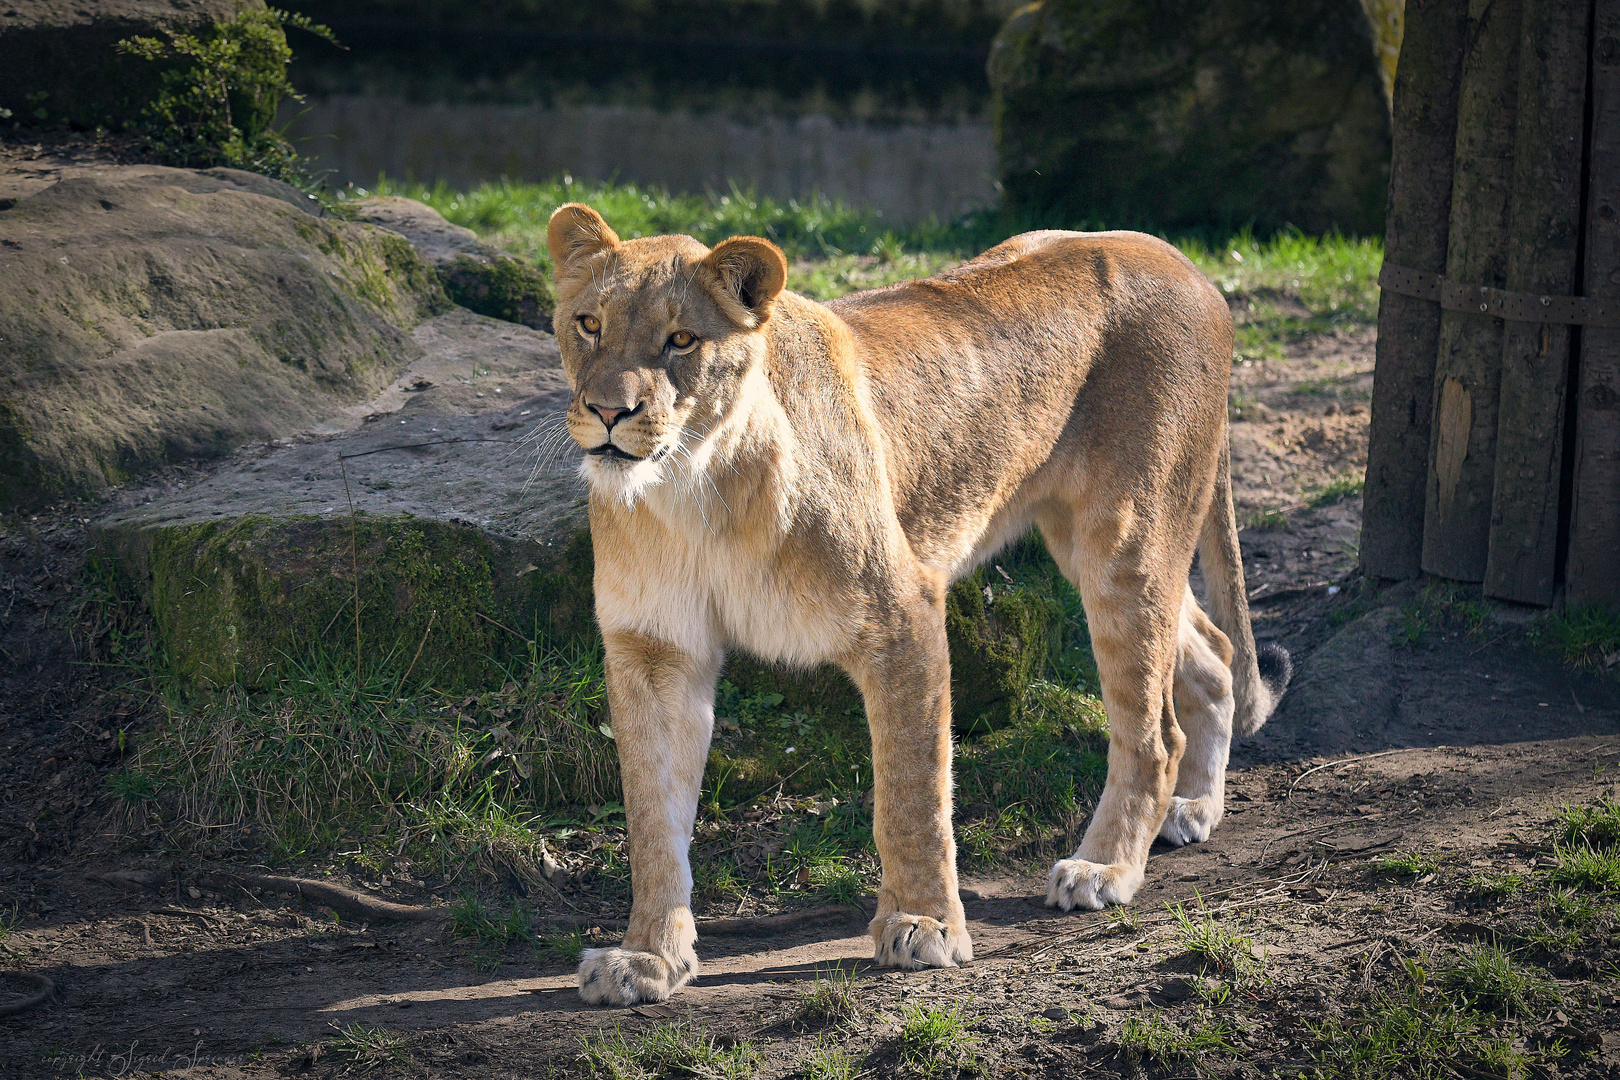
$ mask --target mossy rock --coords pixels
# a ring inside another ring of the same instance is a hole
[[[430,206],[401,196],[377,196],[349,203],[344,211],[354,218],[390,230],[406,238],[436,270],[449,297],[458,304],[483,315],[551,332],[555,297],[550,277],[529,261],[480,242],[472,230],[451,223]]]
[[[22,508],[96,494],[164,464],[219,455],[237,446],[295,434],[382,390],[420,351],[406,331],[450,306],[434,272],[401,237],[385,230],[313,215],[271,180],[238,183],[242,173],[132,166],[60,181],[0,211],[0,335],[8,362],[0,366],[0,508]]]
[[[1388,28],[1376,35],[1361,0],[1307,0],[1281,5],[1272,0],[1039,0],[1013,14],[996,38],[989,62],[1002,186],[1010,209],[1120,227],[1166,230],[1300,227],[1311,232],[1382,233],[1388,178],[1391,118],[1384,88]]]
[[[992,590],[988,599],[982,570],[957,583],[946,596],[946,628],[951,661],[953,726],[964,733],[979,733],[1012,724],[1021,717],[1030,685],[1044,672],[1063,616],[1056,601],[1031,588]],[[781,693],[785,710],[807,709],[829,718],[863,712],[862,695],[843,672],[829,664],[803,671],[765,664],[743,655],[728,659],[726,677],[746,693]]]
[[[355,654],[355,597],[359,597],[359,647],[362,667],[411,672],[412,682],[454,692],[504,682],[503,668],[525,657],[535,637],[563,639],[591,636],[591,548],[583,532],[559,548],[494,536],[473,527],[421,518],[359,516],[352,521],[309,517],[253,518],[158,527],[106,529],[95,534],[97,552],[145,595],[168,663],[176,674],[197,685],[267,688],[294,674],[301,665],[352,667]]]

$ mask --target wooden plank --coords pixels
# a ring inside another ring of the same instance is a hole
[[[1620,329],[1587,327],[1582,330],[1576,393],[1576,429],[1566,585],[1568,601],[1575,604],[1601,603],[1620,613]],[[1620,0],[1597,0],[1593,39],[1593,116],[1590,147],[1586,257],[1584,293],[1606,299],[1620,298]]]
[[[1422,568],[1429,573],[1465,581],[1482,581],[1486,568],[1494,474],[1502,334],[1501,321],[1448,310],[1442,316],[1431,401],[1447,404],[1452,417],[1467,416],[1466,428],[1432,424],[1426,489]],[[1446,270],[1447,278],[1470,285],[1505,287],[1523,4],[1518,0],[1471,0],[1460,88]]]
[[[1538,0],[1524,5],[1516,114],[1527,121],[1517,124],[1505,287],[1519,292],[1570,295],[1577,286],[1588,58],[1588,34],[1592,0]],[[1569,326],[1508,321],[1504,324],[1494,483],[1484,592],[1496,598],[1543,606],[1552,604],[1559,535],[1566,392],[1572,334]]]
[[[1385,291],[1380,300],[1368,463],[1363,496],[1362,566],[1369,575],[1394,579],[1414,578],[1420,571],[1431,408],[1441,315],[1438,303]],[[1394,87],[1391,174],[1386,220],[1385,257],[1392,264],[1432,272],[1445,269],[1451,197],[1459,83],[1468,18],[1468,0],[1431,0],[1409,6]]]

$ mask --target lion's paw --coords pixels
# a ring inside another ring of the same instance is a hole
[[[579,994],[587,1003],[627,1006],[650,1002],[661,1002],[696,976],[698,966],[695,954],[688,948],[673,962],[657,954],[614,948],[584,950],[579,969]]]
[[[915,970],[927,967],[949,967],[972,959],[972,944],[964,926],[952,926],[930,917],[896,913],[873,923],[872,933],[876,943],[874,962],[880,966]]]
[[[1190,843],[1200,843],[1208,839],[1220,816],[1211,797],[1192,799],[1174,796],[1158,835],[1167,842],[1178,847]]]
[[[1067,911],[1077,907],[1092,910],[1099,910],[1108,905],[1130,903],[1142,881],[1143,871],[1124,865],[1103,865],[1080,859],[1064,859],[1055,863],[1050,873],[1046,904]]]

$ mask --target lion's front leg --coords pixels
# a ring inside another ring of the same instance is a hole
[[[945,635],[942,584],[934,603],[917,603],[913,610],[900,612],[883,632],[883,639],[847,666],[863,692],[872,738],[875,791],[874,835],[883,867],[876,916],[870,924],[877,964],[907,969],[954,966],[973,957],[958,888],[951,808],[949,658]]]
[[[580,995],[594,1004],[630,1005],[664,1000],[698,973],[695,922],[689,906],[692,883],[688,852],[712,727],[714,690],[720,657],[716,649],[705,655],[636,632],[605,632],[608,692],[625,798],[633,895],[630,921],[621,947],[585,951],[579,970]]]

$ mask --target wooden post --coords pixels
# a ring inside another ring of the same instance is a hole
[[[1368,465],[1365,479],[1361,561],[1367,574],[1403,580],[1420,574],[1431,405],[1441,317],[1439,303],[1385,291],[1380,300]],[[1437,273],[1445,270],[1460,76],[1469,0],[1428,0],[1408,6],[1394,89],[1391,173],[1386,220],[1385,259],[1392,264]]]
[[[1578,275],[1588,37],[1592,0],[1531,0],[1525,3],[1518,75],[1517,128],[1513,157],[1514,175],[1506,266],[1506,289],[1562,296],[1574,293]],[[1510,321],[1503,325],[1494,481],[1484,592],[1494,597],[1547,607],[1553,600],[1559,528],[1567,376],[1570,363],[1571,327]]]
[[[1440,343],[1435,368],[1422,560],[1423,570],[1457,580],[1482,581],[1486,567],[1494,477],[1502,334],[1501,321],[1446,310],[1441,317]],[[1472,0],[1460,88],[1446,270],[1448,280],[1469,285],[1505,287],[1522,15],[1521,0]]]
[[[1598,603],[1620,612],[1620,328],[1584,327],[1581,334],[1578,380],[1571,398],[1575,402],[1576,424],[1566,598],[1573,604]],[[1584,294],[1606,300],[1620,299],[1620,0],[1597,0],[1593,39],[1593,95]]]

